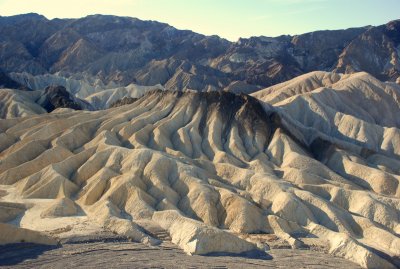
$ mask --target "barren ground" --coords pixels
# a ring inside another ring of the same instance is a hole
[[[139,243],[133,243],[120,238],[109,238],[79,239],[69,240],[60,247],[56,248],[31,244],[20,244],[4,246],[0,246],[0,265],[4,268],[119,268],[350,268],[361,268],[352,262],[323,253],[309,250],[277,249],[271,249],[268,253],[273,257],[247,257],[217,256],[189,256],[170,242],[166,242],[159,246],[153,247]]]

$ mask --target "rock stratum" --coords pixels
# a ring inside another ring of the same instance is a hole
[[[241,254],[268,249],[266,238],[273,234],[294,248],[313,247],[350,260],[366,268],[395,268],[400,266],[400,185],[400,135],[399,131],[400,87],[395,83],[379,81],[367,73],[341,74],[322,72],[313,72],[249,95],[219,92],[149,90],[140,97],[120,102],[112,109],[96,111],[62,111],[0,120],[0,193],[1,221],[38,232],[61,238],[105,229],[154,246],[167,237],[188,254],[234,253]]]

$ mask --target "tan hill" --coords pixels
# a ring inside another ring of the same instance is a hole
[[[46,113],[46,110],[38,104],[33,101],[36,100],[40,97],[41,93],[38,91],[32,92],[15,90],[11,89],[0,89],[0,118],[8,118],[23,117],[25,116]]]
[[[64,86],[48,86],[43,90],[29,91],[25,91],[13,89],[0,89],[0,118],[6,119],[7,118],[23,117],[30,115],[42,114],[48,112],[58,112],[62,109],[83,110],[98,110],[108,108],[123,98],[137,98],[143,96],[146,92],[157,89],[163,90],[162,85],[148,86],[142,86],[131,84],[125,87],[109,88],[103,88],[75,80],[69,80],[58,76],[53,82],[66,85],[68,87],[71,83],[75,87],[80,90],[78,95],[82,95],[86,98],[78,98],[66,90]],[[46,76],[40,77],[34,77],[34,82],[42,86],[43,80],[50,81],[55,77]]]
[[[321,72],[312,72],[289,81],[254,93],[253,96],[285,111],[285,115],[307,127],[311,127],[331,137],[360,145],[374,151],[381,151],[391,155],[400,155],[400,86],[394,83],[380,81],[368,74],[363,72],[349,75]]]
[[[305,78],[307,86],[275,88],[272,93],[278,100],[275,108],[250,96],[221,92],[199,93],[187,92],[151,91],[131,104],[97,112],[84,111],[66,112],[0,120],[0,176],[1,200],[10,203],[30,204],[17,222],[20,227],[64,237],[106,229],[139,241],[157,244],[156,235],[150,232],[155,227],[166,232],[173,242],[190,254],[206,254],[218,252],[240,253],[268,248],[264,243],[271,234],[295,248],[311,246],[326,250],[333,255],[346,258],[366,268],[395,268],[399,266],[400,246],[400,205],[398,133],[393,132],[392,147],[370,141],[362,141],[360,132],[348,132],[344,136],[332,135],[319,125],[319,114],[313,113],[314,105],[310,100],[330,101],[329,96],[336,95],[337,100],[345,96],[363,97],[374,109],[387,113],[386,104],[395,105],[397,88],[390,88],[390,84],[381,84],[368,77],[375,94],[370,96],[367,89],[351,86],[363,73],[355,77],[320,73],[314,73],[297,80],[300,85]],[[376,132],[375,127],[396,129],[397,119],[389,116],[385,119],[374,117],[373,112],[362,114],[354,101],[351,112],[347,104],[335,103],[331,109],[366,123],[362,127],[365,133]],[[68,200],[70,211],[63,217],[57,217],[62,197]],[[330,95],[321,94],[327,87],[344,84],[342,90],[329,89]],[[291,105],[297,107],[296,98],[307,100],[303,107],[290,110]],[[328,107],[322,102],[318,112]],[[386,98],[386,94],[392,94],[392,101]],[[285,98],[278,98],[280,90]],[[357,119],[361,115],[368,118]]]

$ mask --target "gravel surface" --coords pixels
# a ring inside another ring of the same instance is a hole
[[[83,240],[76,239],[64,241],[62,246],[58,247],[40,246],[32,244],[19,244],[0,246],[0,267],[5,268],[95,268],[212,268],[336,268],[361,268],[352,262],[323,253],[307,250],[279,249],[272,249],[268,251],[268,255],[255,257],[209,256],[189,256],[170,242],[165,242],[158,246],[153,247],[140,243],[133,243],[121,238],[103,238],[99,240],[95,238],[88,239]]]

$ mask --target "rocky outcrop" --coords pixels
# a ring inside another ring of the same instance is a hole
[[[371,28],[354,39],[345,49],[340,56],[337,67],[335,69],[336,72],[345,73],[352,73],[364,71],[374,75],[377,78],[384,81],[396,81],[400,76],[400,19],[381,26]]]
[[[138,100],[138,98],[126,97],[123,98],[118,100],[110,105],[110,108],[113,108],[129,104],[131,104]]]
[[[38,104],[42,107],[48,112],[50,112],[58,108],[70,108],[76,110],[80,110],[84,109],[89,110],[93,110],[90,104],[84,101],[72,96],[63,86],[49,86],[44,89],[43,93],[37,101]]]
[[[230,233],[221,230],[192,219],[186,218],[176,211],[172,211],[164,210],[166,211],[155,212],[152,219],[169,232],[173,242],[182,248],[186,253],[191,255],[195,254],[199,255],[203,255],[215,253],[223,253],[240,254],[257,249],[257,247],[253,244],[235,236]]]

